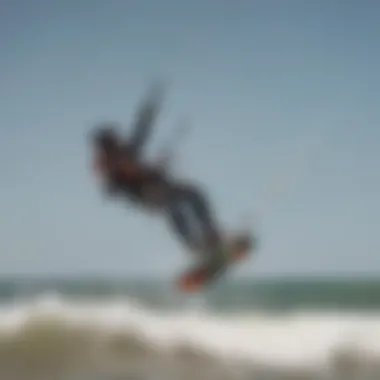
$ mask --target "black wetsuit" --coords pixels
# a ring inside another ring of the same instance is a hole
[[[161,209],[166,215],[174,231],[191,250],[204,243],[214,245],[219,243],[218,230],[208,203],[205,196],[199,188],[189,184],[177,182],[168,176],[165,171],[148,166],[142,159],[142,151],[150,133],[159,111],[159,103],[155,97],[150,97],[141,105],[131,136],[122,148],[121,159],[136,165],[137,175],[127,175],[123,173],[111,172],[109,178],[110,190],[125,195],[130,200],[143,205],[149,203],[152,199],[150,195],[158,196]]]

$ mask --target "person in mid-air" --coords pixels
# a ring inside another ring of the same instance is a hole
[[[190,250],[197,252],[206,250],[210,252],[217,252],[221,247],[222,242],[218,226],[213,213],[205,196],[200,189],[196,186],[173,179],[167,171],[165,165],[148,163],[143,154],[144,148],[160,110],[162,95],[161,91],[155,88],[141,104],[129,138],[125,140],[120,135],[116,126],[109,123],[98,126],[93,135],[93,145],[95,153],[95,170],[103,180],[108,194],[125,196],[131,201],[138,205],[145,207],[152,206],[165,213],[176,233]]]

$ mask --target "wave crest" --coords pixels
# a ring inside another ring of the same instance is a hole
[[[205,313],[189,314],[185,312],[171,313],[160,313],[145,309],[127,301],[117,301],[106,303],[83,303],[66,302],[58,298],[45,298],[29,303],[3,307],[0,312],[0,378],[31,379],[33,374],[46,379],[66,377],[70,374],[96,374],[97,379],[112,379],[117,375],[119,380],[138,375],[148,379],[158,375],[166,379],[249,379],[269,376],[273,379],[321,379],[321,375],[331,379],[355,374],[362,380],[380,377],[380,318],[376,315],[332,315],[303,314],[283,316],[267,316],[256,314],[223,317]]]

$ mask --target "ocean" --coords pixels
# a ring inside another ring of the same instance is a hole
[[[0,280],[0,380],[7,380],[178,380],[354,380],[380,380],[380,280],[366,280],[350,279],[343,280],[323,279],[229,280],[216,286],[203,294],[186,297],[175,292],[170,282],[149,280],[57,279],[35,280],[18,278]]]

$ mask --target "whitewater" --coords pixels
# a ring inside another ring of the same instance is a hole
[[[0,380],[88,379],[107,380],[140,379],[217,379],[221,380],[236,379],[278,380],[302,379],[306,380],[323,379],[334,380],[341,379],[380,380],[380,314],[375,312],[327,312],[304,311],[271,314],[257,311],[216,314],[204,308],[192,306],[175,311],[158,311],[143,306],[134,300],[121,297],[106,301],[77,301],[50,295],[27,300],[16,300],[2,305],[0,309]]]

